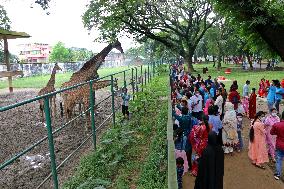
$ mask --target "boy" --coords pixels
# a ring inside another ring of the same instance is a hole
[[[180,157],[176,159],[177,176],[178,185],[178,189],[182,189],[182,178],[184,171],[184,166],[183,168],[184,162],[183,158]]]
[[[123,101],[122,104],[122,112],[125,119],[129,119],[129,113],[128,108],[129,104],[130,96],[131,95],[127,94],[127,88],[123,88],[123,93],[121,95]]]

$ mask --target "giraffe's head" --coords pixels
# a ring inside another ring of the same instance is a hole
[[[124,53],[122,46],[121,48],[121,44],[117,39],[113,44],[113,48],[116,48],[118,50],[122,53]]]
[[[55,71],[62,70],[58,65],[58,63],[55,63],[54,69]]]

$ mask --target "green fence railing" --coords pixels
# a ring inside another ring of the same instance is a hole
[[[19,107],[39,100],[43,100],[44,104],[45,122],[47,130],[47,135],[43,137],[39,140],[25,149],[24,149],[16,154],[11,158],[2,162],[1,161],[0,170],[4,170],[8,166],[13,163],[22,156],[26,154],[41,144],[48,139],[48,144],[50,160],[51,170],[50,174],[41,182],[36,186],[32,188],[41,188],[52,176],[53,188],[55,189],[59,189],[58,174],[58,170],[69,160],[73,157],[75,153],[79,151],[91,138],[93,141],[93,146],[94,150],[96,149],[97,131],[101,129],[110,120],[112,120],[112,124],[115,125],[116,119],[116,112],[119,108],[115,108],[115,94],[117,91],[115,88],[115,77],[121,75],[118,80],[117,86],[130,87],[134,98],[136,92],[143,90],[143,86],[147,85],[150,81],[157,73],[157,68],[163,61],[156,61],[156,62],[141,66],[132,68],[106,76],[77,84],[73,86],[66,88],[47,94],[30,99],[14,104],[5,106],[0,108],[0,116],[1,118],[1,113],[10,110],[15,110]],[[74,90],[87,85],[89,85],[89,101],[90,106],[79,114],[69,119],[59,127],[53,131],[52,119],[51,115],[50,104],[50,98],[55,95],[67,91]],[[56,153],[54,147],[54,142],[53,135],[58,134],[64,129],[69,126],[85,114],[91,114],[90,119],[91,129],[91,133],[79,144],[75,150],[74,150],[63,160],[57,166],[56,159]],[[110,90],[111,94],[106,97],[99,102],[95,102],[96,91],[93,87],[93,83],[94,83],[100,80],[110,78],[111,83],[110,86]],[[96,123],[95,107],[99,105],[103,102],[109,99],[111,97],[111,114],[106,118],[98,126]],[[128,84],[127,75],[130,79],[130,82]],[[120,82],[120,78],[124,78],[122,82]],[[1,146],[0,149],[1,152]]]

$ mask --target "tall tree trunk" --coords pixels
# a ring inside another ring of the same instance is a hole
[[[222,57],[219,53],[218,55],[218,59],[217,70],[219,71],[221,69],[221,65]]]
[[[193,65],[192,58],[194,54],[193,53],[189,53],[189,54],[185,56],[185,63],[187,64],[189,73],[195,72],[194,67],[193,69]]]

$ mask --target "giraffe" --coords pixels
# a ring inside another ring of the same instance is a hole
[[[117,39],[115,42],[110,44],[106,47],[99,53],[93,57],[88,61],[84,64],[80,70],[72,74],[70,80],[62,84],[61,88],[65,88],[77,84],[93,79],[95,79],[99,77],[97,71],[102,64],[105,60],[105,58],[112,49],[115,48],[121,52],[122,54],[123,52],[123,48],[122,50],[121,44]],[[87,96],[89,93],[89,91],[85,89],[90,87],[86,87],[82,86],[71,90],[66,91],[62,93],[62,97],[64,106],[64,108],[61,102],[60,106],[61,104],[61,115],[66,114],[72,114],[72,111],[74,107],[74,103],[78,102],[80,95],[82,100],[87,98],[82,98],[82,96]],[[93,86],[94,90],[96,87],[96,81]],[[83,101],[83,102],[85,106],[87,105],[86,101]],[[101,87],[105,87],[105,85],[98,85]]]
[[[89,97],[90,88],[88,84],[74,90],[71,96],[70,95],[66,105],[69,109],[65,109],[67,118],[71,118],[72,114],[72,112],[71,110],[75,107],[77,102],[79,102],[83,103],[83,111],[85,112],[90,106],[90,100],[89,102],[90,95]],[[102,81],[98,81],[94,83],[93,84],[92,86],[93,90],[97,90],[111,85],[111,80],[104,80]],[[86,130],[90,129],[90,123],[89,125],[90,119],[90,113],[86,113],[87,120],[86,125]],[[115,79],[114,82],[114,88],[118,87],[117,86],[117,79]]]
[[[58,65],[57,63],[56,63],[52,71],[51,76],[46,86],[43,88],[38,92],[38,96],[44,95],[55,91],[55,86],[54,88],[55,82],[55,77],[56,73],[58,70],[62,70]],[[56,95],[52,96],[51,96],[49,100],[50,100],[50,107],[53,107],[53,113],[55,116],[56,108]],[[43,99],[40,99],[39,101],[41,114],[42,116],[42,122],[44,119],[44,103]],[[53,102],[53,106],[52,104]]]

